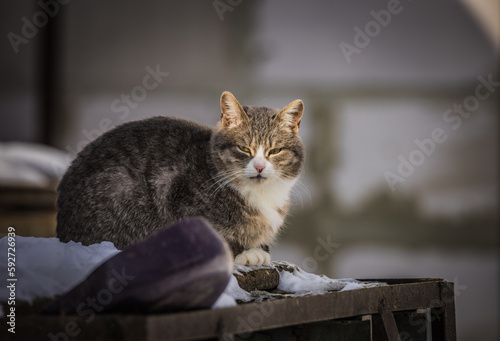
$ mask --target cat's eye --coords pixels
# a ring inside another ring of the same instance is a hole
[[[282,149],[280,148],[274,148],[276,149],[271,149],[269,152],[270,155],[279,154],[277,153],[281,152]]]
[[[251,152],[249,148],[244,146],[238,146],[238,148],[242,151],[246,153],[249,153],[250,155]]]

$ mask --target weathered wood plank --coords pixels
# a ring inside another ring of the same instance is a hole
[[[147,321],[151,340],[159,340],[163,335],[173,340],[184,340],[186,321],[204,321],[191,335],[197,338],[216,337],[217,326],[223,321],[228,333],[239,334],[255,330],[277,328],[292,325],[378,313],[380,300],[385,300],[387,305],[392,311],[409,310],[440,306],[440,295],[439,282],[432,282],[428,283],[402,284],[343,292],[335,292],[322,295],[302,297],[256,303],[245,304],[232,308],[221,309],[213,311],[201,311],[171,315],[164,315],[150,316]]]
[[[91,320],[87,314],[86,319],[76,316],[62,316],[18,315],[16,322],[16,334],[8,333],[6,328],[0,329],[0,339],[5,340],[32,339],[46,338],[50,333],[57,340],[65,340],[64,335],[73,340],[200,340],[214,338],[230,340],[235,335],[240,335],[248,332],[263,331],[334,320],[374,314],[375,321],[383,301],[386,313],[431,308],[435,319],[432,324],[434,340],[455,340],[454,302],[453,287],[450,283],[436,280],[424,282],[406,283],[342,292],[334,292],[321,295],[299,297],[245,304],[229,308],[158,315],[97,315]],[[0,324],[6,326],[6,319],[2,318]],[[300,329],[292,329],[300,333]]]
[[[299,341],[303,340],[312,341],[334,340],[343,341],[357,341],[370,339],[370,321],[359,318],[335,320],[290,326],[268,330],[257,331],[250,333],[235,335],[233,340],[240,341],[258,341],[262,340],[271,341]]]
[[[389,341],[401,341],[399,334],[399,333],[393,313],[383,304],[382,303],[379,309],[379,313],[383,323],[385,332]]]
[[[249,292],[259,290],[272,290],[278,287],[280,278],[279,273],[275,268],[264,268],[260,269],[256,269],[252,271],[245,273],[241,275],[235,274],[237,280],[240,287],[244,290]]]
[[[23,315],[16,317],[16,325],[15,334],[8,332],[5,327],[0,330],[0,340],[53,340],[62,341],[67,340],[90,341],[108,341],[121,340],[126,341],[147,340],[145,316],[129,315],[105,315],[97,316],[91,320],[76,316],[65,316],[61,317],[57,316]]]
[[[443,304],[439,307],[435,307],[431,310],[432,340],[455,341],[456,337],[455,303],[454,296],[455,298],[454,288],[454,284],[449,282],[440,282],[441,290],[441,295],[440,300]]]

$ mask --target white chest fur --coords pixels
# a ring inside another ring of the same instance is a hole
[[[290,191],[295,181],[291,180],[273,179],[273,181],[269,181],[269,183],[264,183],[260,185],[248,187],[244,189],[242,194],[244,195],[250,205],[260,211],[260,212],[267,221],[273,232],[275,234],[283,223],[283,219],[279,212],[287,203]]]

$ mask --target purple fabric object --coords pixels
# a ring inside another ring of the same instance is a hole
[[[224,290],[232,274],[233,260],[228,245],[210,225],[207,221],[201,218],[189,218],[175,223],[158,231],[147,238],[126,248],[100,265],[82,282],[47,306],[42,312],[52,314],[63,313],[83,316],[92,312],[101,313],[155,313],[210,308]]]

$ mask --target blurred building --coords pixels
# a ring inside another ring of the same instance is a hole
[[[500,88],[497,65],[500,27],[498,1],[223,1],[109,1],[62,2],[45,10],[38,2],[1,2],[0,104],[0,141],[43,142],[72,155],[97,136],[123,122],[158,115],[175,115],[213,126],[219,118],[219,94],[228,89],[243,103],[281,107],[298,97],[304,100],[306,108],[300,133],[308,149],[307,166],[295,196],[293,213],[287,222],[289,226],[274,250],[274,257],[293,261],[309,270],[340,277],[380,277],[387,276],[444,277],[465,287],[457,299],[459,340],[474,340],[479,330],[484,341],[498,338],[498,234],[497,230],[498,180],[498,103]],[[314,255],[317,248],[322,246],[329,256],[322,260]],[[44,24],[40,12],[55,16]]]

